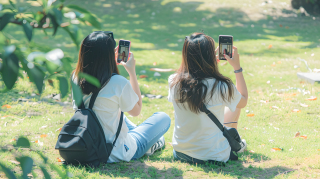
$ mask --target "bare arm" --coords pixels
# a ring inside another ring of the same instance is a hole
[[[138,96],[139,98],[139,100],[135,105],[131,111],[128,111],[129,114],[133,116],[137,116],[140,114],[142,106],[142,99],[140,90],[137,79],[135,68],[135,60],[133,55],[134,54],[130,52],[130,59],[127,63],[121,62],[121,63],[125,68],[129,74],[130,78],[130,83],[133,89]]]
[[[247,88],[244,77],[242,72],[238,73],[235,73],[236,77],[236,87],[238,91],[239,91],[242,96],[241,100],[240,101],[237,106],[237,108],[243,108],[246,106],[248,98],[248,93]],[[232,60],[229,56],[225,55],[225,57],[230,64],[231,65],[233,66],[234,70],[238,70],[241,68],[240,63],[239,55],[236,47],[234,46],[233,45],[234,53],[233,58]]]

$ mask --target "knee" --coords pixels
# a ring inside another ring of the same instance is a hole
[[[155,114],[158,116],[160,116],[161,122],[163,124],[169,128],[171,124],[171,120],[169,116],[164,112],[156,112]]]

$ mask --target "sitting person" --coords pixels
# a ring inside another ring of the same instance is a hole
[[[203,104],[214,114],[221,123],[227,126],[236,128],[241,109],[245,107],[247,103],[248,95],[246,84],[242,72],[242,68],[240,66],[239,55],[236,47],[233,47],[234,53],[233,59],[226,55],[224,56],[235,70],[236,80],[236,87],[232,82],[230,78],[224,76],[219,72],[216,53],[219,51],[219,46],[215,51],[215,43],[212,38],[202,33],[194,33],[190,36],[186,36],[182,52],[182,62],[177,72],[169,77],[169,91],[168,100],[173,103],[175,114],[175,124],[172,142],[174,158],[179,160],[196,163],[204,163],[205,161],[214,162],[226,162],[229,160],[237,160],[237,156],[231,151],[231,147],[221,131],[211,119],[202,110]],[[246,147],[245,139],[243,141],[244,146],[240,152],[243,152]]]
[[[130,81],[122,76],[112,74],[120,74],[116,62],[116,54],[118,54],[118,46],[115,50],[115,42],[112,35],[101,31],[96,31],[87,36],[82,42],[77,65],[72,77],[73,81],[79,85],[84,95],[83,100],[85,107],[89,107],[89,102],[93,91],[97,90],[97,87],[89,83],[84,79],[78,79],[79,72],[88,74],[98,79],[102,87],[101,88],[94,104],[93,109],[101,125],[105,135],[106,142],[112,143],[114,141],[120,118],[121,111],[126,112],[133,116],[137,116],[141,113],[142,103],[141,94],[138,83],[135,70],[135,60],[132,52],[130,52],[130,60],[126,63],[122,62],[122,64],[130,76]],[[170,127],[171,121],[168,115],[162,112],[157,112],[141,124],[137,126],[133,123],[125,116],[120,133],[109,158],[108,162],[128,161],[142,157],[144,155],[152,155],[155,151],[164,147],[165,141],[163,136]],[[73,103],[74,109],[78,109],[74,101]]]

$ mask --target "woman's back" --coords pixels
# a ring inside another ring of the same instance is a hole
[[[176,86],[173,86],[169,91],[168,100],[173,103],[175,114],[175,122],[174,133],[172,143],[174,150],[181,152],[195,158],[202,160],[228,161],[231,149],[228,142],[222,133],[206,114],[202,112],[198,113],[198,114],[191,111],[186,103],[177,103],[176,101],[179,96]],[[234,94],[232,100],[229,102],[224,101],[222,98],[219,90],[222,83],[219,82],[211,98],[211,90],[213,87],[216,80],[212,78],[203,80],[203,83],[209,88],[206,97],[207,104],[206,105],[209,110],[218,118],[222,124],[224,120],[224,113],[225,107],[229,107],[233,111],[235,110],[237,105],[241,98],[241,94],[237,90],[233,84]],[[169,77],[169,86],[171,86],[175,74]],[[228,86],[224,85],[227,91]],[[226,97],[228,97],[228,93],[226,93]]]

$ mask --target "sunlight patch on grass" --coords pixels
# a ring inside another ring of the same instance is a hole
[[[138,14],[128,14],[128,17],[135,18],[137,18],[141,16]]]
[[[132,42],[131,46],[134,48],[148,49],[152,49],[156,47],[155,46],[153,43],[144,43]]]
[[[113,5],[111,4],[103,4],[103,7],[111,7]]]
[[[183,24],[179,24],[180,27],[195,27],[197,25],[194,23],[187,23]]]
[[[166,26],[162,25],[153,25],[152,24],[151,29],[156,30],[165,30],[166,28]]]

